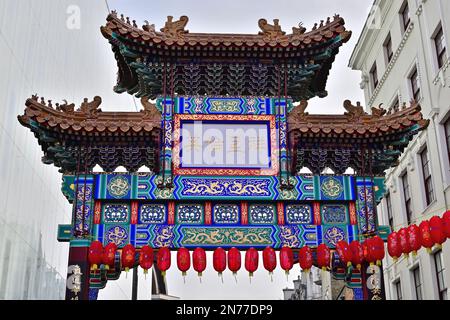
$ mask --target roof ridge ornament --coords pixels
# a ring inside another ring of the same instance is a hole
[[[148,120],[162,121],[161,120],[161,115],[155,104],[154,104],[149,101],[149,97],[145,96],[141,97],[141,103],[144,109],[139,111],[144,114],[143,115],[143,119]]]
[[[383,108],[382,109],[383,103],[382,103],[377,107],[373,107],[371,108],[372,116],[375,117],[380,118],[386,114],[387,112],[387,110]]]
[[[359,101],[357,102],[356,106],[352,105],[351,101],[349,100],[345,100],[343,106],[348,111],[344,113],[344,115],[348,116],[349,120],[353,121],[357,121],[361,119],[362,116],[367,115],[367,114]]]
[[[189,20],[188,16],[184,15],[182,16],[181,16],[179,20],[175,21],[173,21],[173,16],[168,16],[164,28],[161,28],[160,31],[165,34],[168,38],[183,38],[183,35],[190,32],[188,30],[184,30]]]
[[[305,33],[307,29],[303,26],[303,22],[299,22],[298,27],[292,27],[293,36],[294,35],[301,35]]]
[[[295,106],[293,110],[289,113],[288,118],[289,116],[289,122],[300,122],[305,120],[305,118],[310,114],[306,112],[305,111],[308,106],[308,101],[306,100],[302,100],[299,105]]]
[[[95,96],[91,102],[88,101],[88,98],[84,98],[84,100],[80,107],[77,111],[84,113],[86,116],[90,117],[94,117],[98,116],[98,113],[103,111],[102,110],[98,108],[102,102],[102,100],[100,96]]]
[[[273,19],[274,24],[272,25],[268,23],[266,19],[262,18],[258,20],[258,25],[262,31],[261,31],[257,34],[262,35],[266,38],[266,40],[270,41],[279,39],[281,37],[286,35],[286,32],[282,31],[281,27],[279,24],[279,19]]]

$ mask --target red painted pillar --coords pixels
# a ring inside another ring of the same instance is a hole
[[[89,246],[73,246],[72,242],[69,250],[68,269],[67,274],[66,289],[66,293],[65,300],[89,300],[89,275],[90,269],[88,261]],[[82,242],[87,241],[85,240],[81,240]]]

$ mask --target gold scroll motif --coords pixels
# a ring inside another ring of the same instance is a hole
[[[219,181],[215,181],[203,183],[196,184],[186,180],[187,186],[191,187],[184,192],[187,194],[205,194],[214,195],[219,194],[223,192],[224,186],[219,185]]]
[[[244,185],[242,183],[238,182],[234,182],[228,189],[231,195],[232,194],[239,195],[250,194],[254,195],[255,194],[267,194],[266,183],[260,183],[253,185],[252,184]]]
[[[238,112],[240,111],[238,106],[239,102],[240,101],[227,101],[219,100],[215,100],[211,102],[212,106],[210,110],[212,112]]]

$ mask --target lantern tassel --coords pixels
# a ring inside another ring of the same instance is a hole
[[[233,272],[233,274],[235,278],[236,284],[237,282],[237,276],[236,272]]]
[[[430,248],[426,248],[427,253],[431,254],[432,253],[432,249]]]
[[[269,274],[271,278],[271,282],[273,282],[273,272],[269,272]]]
[[[201,284],[202,282],[202,272],[199,272],[198,274],[200,282]]]
[[[289,272],[290,271],[286,270],[285,271],[287,282],[289,282]]]

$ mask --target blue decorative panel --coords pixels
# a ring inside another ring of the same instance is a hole
[[[147,245],[151,242],[154,237],[153,230],[154,225],[152,224],[138,224],[136,227],[136,247],[140,248],[145,245]]]
[[[111,197],[119,199],[124,198],[129,194],[131,188],[129,179],[125,176],[120,175],[112,177],[108,182],[107,185],[107,190],[109,194]]]
[[[286,218],[287,225],[288,224],[312,224],[313,222],[313,218],[312,209],[311,205],[307,204],[290,204],[285,206]]]
[[[177,231],[179,237],[175,245],[179,247],[196,247],[200,245],[207,248],[226,247],[236,247],[243,248],[256,247],[263,248],[269,246],[279,247],[279,243],[277,240],[277,230],[276,226],[206,226],[179,226]]]
[[[296,180],[295,190],[297,191],[297,195],[294,197],[284,197],[285,199],[300,200],[315,200],[313,176],[303,175],[294,177]]]
[[[179,204],[177,205],[176,214],[176,222],[182,224],[199,224],[203,223],[203,205],[199,204]]]
[[[215,199],[220,200],[265,200],[308,201],[356,201],[356,177],[340,176],[318,176],[302,175],[289,178],[294,189],[286,189],[280,190],[279,176],[247,176],[237,175],[232,177],[226,176],[174,175],[174,189],[161,189],[156,186],[162,181],[162,176],[149,174],[127,175],[109,174],[95,175],[95,199],[143,199],[154,200],[158,199],[165,200],[171,199],[176,200],[190,199],[207,200]],[[170,174],[166,172],[166,180]]]
[[[130,242],[130,226],[128,225],[105,225],[103,244],[105,245],[109,243],[114,243],[120,248],[121,248]]]
[[[166,223],[166,206],[163,204],[142,204],[139,209],[139,223],[162,224]]]
[[[176,112],[187,114],[253,114],[257,115],[272,114],[274,105],[273,100],[268,98],[260,98],[228,97],[178,97]]]
[[[237,177],[229,178],[201,178],[189,176],[178,176],[174,179],[176,186],[175,196],[179,199],[184,198],[209,199],[213,198],[226,199],[238,199],[240,200],[244,198],[251,199],[274,199],[277,197],[278,193],[274,187],[277,181],[274,177],[256,178],[241,178]]]
[[[75,230],[81,234],[82,231],[87,234],[91,233],[91,222],[93,214],[94,203],[93,198],[93,184],[94,180],[92,175],[88,175],[86,176],[81,176],[74,179],[74,186],[77,186],[76,198],[75,217]]]
[[[336,243],[342,240],[347,240],[347,238],[346,227],[338,226],[323,226],[324,231],[323,233],[324,243],[330,247],[333,248],[335,247]]]
[[[121,203],[117,204],[113,203],[115,204],[107,204],[103,205],[103,222],[106,223],[125,223],[129,222],[130,212],[130,205]]]
[[[327,224],[346,224],[348,221],[347,206],[343,204],[323,204],[322,206],[321,204],[321,209],[322,223]]]
[[[373,202],[372,183],[371,178],[357,177],[357,194],[356,205],[357,217],[359,229],[361,233],[373,232],[375,229],[375,218],[373,206]],[[366,221],[366,213],[367,215],[368,221]]]
[[[343,184],[341,180],[331,176],[329,177],[321,177],[320,182],[320,189],[321,195],[323,199],[335,200],[344,198],[344,188]]]
[[[274,205],[266,204],[253,204],[249,206],[249,224],[274,224],[275,222],[276,216],[275,211],[276,213],[276,209]]]
[[[285,246],[293,248],[297,248],[302,247],[304,242],[299,238],[300,230],[301,229],[297,226],[279,226],[280,230],[280,234],[279,234],[281,242],[281,247]]]
[[[153,248],[154,247],[158,248],[166,246],[171,247],[175,247],[174,243],[175,235],[175,226],[173,225],[155,225],[154,224],[153,229],[154,238],[150,244]]]
[[[239,217],[240,209],[238,205],[234,204],[215,204],[213,207],[213,222],[216,224],[237,224],[239,221]]]

